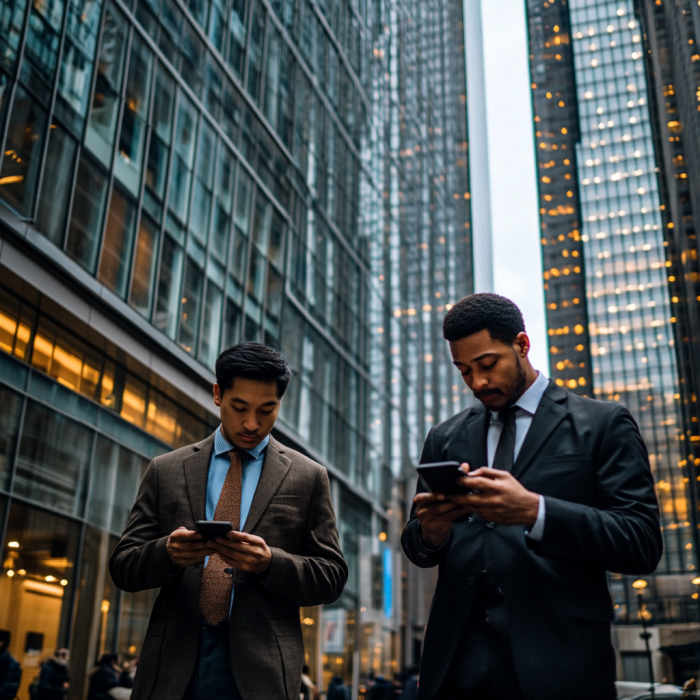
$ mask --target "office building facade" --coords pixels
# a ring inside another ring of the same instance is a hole
[[[667,219],[659,175],[648,81],[640,25],[633,2],[572,0],[569,4],[528,2],[534,125],[540,196],[545,286],[553,378],[560,384],[596,399],[620,402],[629,408],[638,423],[647,445],[660,503],[665,550],[656,574],[648,579],[643,613],[654,627],[653,640],[656,675],[681,682],[696,673],[681,647],[700,638],[693,580],[697,573],[697,519],[694,468],[687,454],[686,419],[681,407],[681,364],[677,345],[673,264],[666,235]],[[611,574],[610,582],[615,608],[614,637],[619,653],[618,676],[627,680],[648,680],[643,643],[638,637],[639,609],[632,578]]]
[[[445,308],[472,290],[463,10],[460,1],[274,0],[7,0],[0,9],[0,402],[0,529],[3,567],[0,579],[0,627],[13,632],[11,650],[23,665],[22,700],[44,657],[60,645],[72,649],[70,698],[83,698],[88,670],[104,650],[137,657],[156,590],[129,595],[115,590],[105,567],[151,457],[206,437],[219,425],[210,397],[214,360],[221,349],[246,339],[281,349],[295,370],[274,435],[327,465],[350,579],[337,605],[302,610],[301,623],[311,675],[324,686],[336,672],[357,690],[370,674],[398,672],[416,650],[407,575],[397,542],[412,496],[407,485],[428,427],[465,406],[470,398],[454,379],[440,331]]]

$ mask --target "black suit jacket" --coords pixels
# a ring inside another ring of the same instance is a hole
[[[619,404],[590,400],[563,390],[550,380],[514,466],[513,474],[527,489],[545,496],[545,531],[539,543],[526,537],[523,526],[496,526],[475,515],[453,525],[450,536],[438,550],[427,549],[421,541],[414,508],[401,540],[406,556],[419,567],[441,567],[427,627],[420,673],[419,700],[431,700],[443,681],[470,611],[481,566],[493,573],[504,597],[516,672],[525,695],[537,700],[615,699],[615,658],[609,634],[613,613],[605,571],[637,575],[653,573],[662,553],[658,508],[646,448],[637,427],[628,410]],[[456,460],[477,468],[487,464],[486,440],[490,415],[481,402],[430,430],[420,462]],[[427,489],[419,480],[418,492]]]

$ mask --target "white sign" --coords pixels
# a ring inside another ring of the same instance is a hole
[[[346,610],[339,608],[338,609],[324,610],[323,613],[322,642],[322,648],[325,653],[344,653],[344,648],[346,617]]]

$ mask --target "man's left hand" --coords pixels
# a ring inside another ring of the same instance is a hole
[[[212,549],[216,551],[223,560],[235,569],[258,574],[266,573],[269,569],[271,564],[271,551],[263,539],[257,536],[232,530],[224,537],[219,537],[214,541],[208,542]]]
[[[539,495],[529,491],[507,471],[491,469],[483,467],[460,478],[456,482],[479,493],[448,496],[449,500],[466,507],[487,521],[502,525],[524,525],[530,528],[536,524],[539,508]]]

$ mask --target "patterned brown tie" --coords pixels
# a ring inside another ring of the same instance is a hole
[[[209,558],[208,562],[203,572],[199,603],[199,611],[207,622],[211,625],[218,625],[229,617],[233,582],[231,576],[224,571],[230,566],[217,554],[213,554]],[[235,529],[239,529],[242,486],[242,458],[239,450],[234,449],[228,452],[231,462],[214,515],[215,521],[230,521]]]

